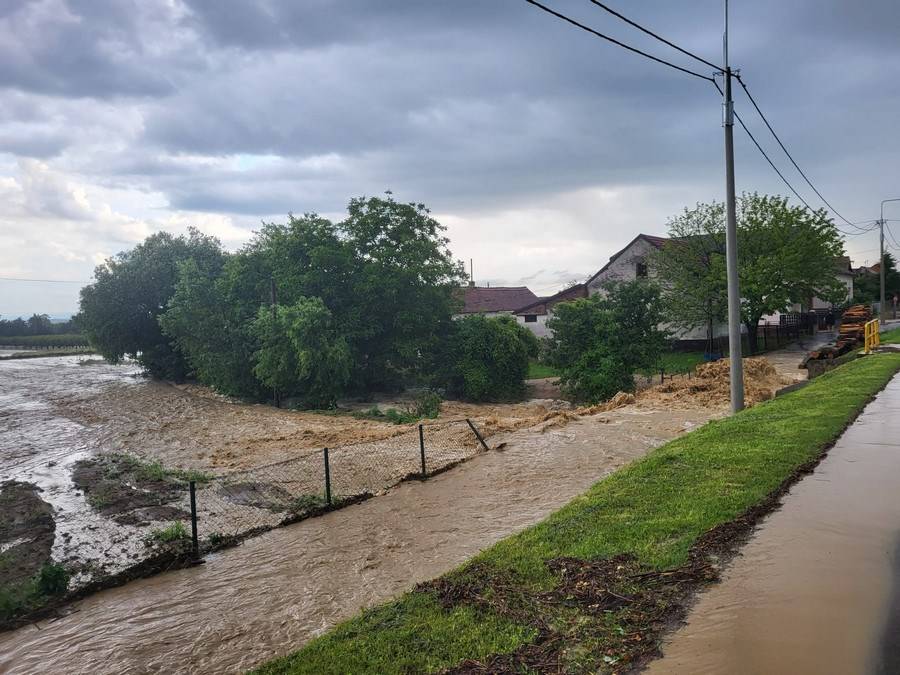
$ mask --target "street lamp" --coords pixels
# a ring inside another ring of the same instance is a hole
[[[893,198],[891,199],[882,200],[881,204],[879,224],[880,228],[880,260],[879,264],[880,270],[880,296],[879,317],[883,325],[886,316],[885,307],[885,285],[884,242],[884,227],[885,223],[884,216],[884,204],[890,202],[900,202],[900,198]]]

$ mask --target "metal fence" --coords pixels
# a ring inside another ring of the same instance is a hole
[[[445,470],[487,448],[476,426],[469,419],[442,423],[424,424],[390,438],[304,452],[290,459],[190,484],[193,545],[195,552],[207,550],[377,494],[407,479],[423,479]]]

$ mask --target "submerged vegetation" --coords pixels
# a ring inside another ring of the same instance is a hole
[[[69,572],[61,565],[50,562],[43,565],[36,575],[24,581],[3,585],[0,589],[0,626],[22,615],[38,609],[64,594],[68,588]],[[4,564],[0,554],[0,567]]]
[[[814,380],[807,387],[763,403],[678,438],[604,480],[542,522],[496,544],[456,570],[385,605],[368,610],[292,654],[264,665],[258,673],[528,672],[545,669],[576,672],[615,672],[655,652],[658,638],[669,621],[680,617],[690,593],[716,577],[718,560],[769,509],[777,505],[777,494],[819,459],[847,425],[900,368],[900,354],[881,354],[852,361]]]

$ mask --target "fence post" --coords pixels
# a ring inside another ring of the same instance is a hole
[[[421,474],[423,481],[427,476],[426,465],[425,450],[424,437],[423,424],[418,424],[419,440],[420,449],[421,469]]]
[[[765,323],[763,326],[764,347],[764,351],[768,351],[768,338],[767,340],[768,332],[768,323]]]
[[[191,519],[192,539],[192,549],[193,557],[195,560],[199,558],[199,551],[198,528],[196,502],[196,483],[192,479],[189,483]]]
[[[466,418],[466,421],[473,432],[476,436],[484,450],[489,450],[490,448],[486,444],[476,427],[470,419]]]
[[[326,446],[323,450],[324,461],[325,479],[326,503],[330,506],[332,503],[330,471],[329,454],[329,450]]]
[[[661,367],[660,370],[660,384],[663,384],[664,382],[664,378],[665,374],[664,372],[664,368]]]

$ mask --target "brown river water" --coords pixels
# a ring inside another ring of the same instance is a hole
[[[649,673],[694,675],[706,673],[828,675],[850,675],[858,673],[900,673],[900,442],[900,378],[895,378],[841,438],[815,472],[793,487],[781,508],[765,521],[726,571],[723,582],[704,593],[692,610],[685,626],[672,635],[663,648],[664,657],[650,666]]]
[[[72,607],[62,616],[0,635],[0,673],[237,673],[297,647],[364,607],[379,603],[448,570],[500,539],[538,521],[607,474],[679,434],[723,412],[719,409],[665,410],[644,405],[621,408],[540,432],[526,429],[492,437],[492,446],[505,445],[424,482],[406,482],[371,500],[248,539],[240,546],[208,556],[205,564],[148,578],[95,594]],[[130,414],[137,429],[146,430],[155,454],[178,455],[164,441],[178,434],[169,427],[163,435],[151,433],[154,425],[162,427],[173,392],[137,376],[134,368],[79,363],[85,356],[0,363],[0,468],[5,476],[36,482],[58,518],[54,559],[65,560],[74,545],[86,552],[106,550],[106,542],[92,540],[88,529],[76,546],[78,527],[97,517],[73,491],[68,468],[74,460],[118,440]],[[129,412],[110,415],[95,405],[99,401]],[[188,437],[183,452],[199,459]],[[275,413],[254,405],[264,420]],[[207,408],[194,406],[191,416],[202,415]],[[204,426],[204,419],[193,420],[194,429]],[[212,403],[209,413],[224,417]]]

